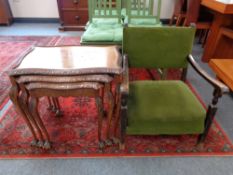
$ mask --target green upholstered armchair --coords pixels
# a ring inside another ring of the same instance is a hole
[[[217,109],[216,105],[219,97],[229,90],[225,85],[211,77],[199,67],[191,55],[192,46],[195,32],[195,27],[165,27],[147,28],[129,27],[124,29],[123,34],[124,72],[124,82],[121,87],[120,138],[121,144],[121,148],[124,148],[125,134],[130,135],[169,135],[192,134],[200,134],[198,138],[198,143],[204,140],[207,134]],[[185,82],[187,70],[188,62],[192,65],[197,72],[214,87],[214,96],[212,102],[209,106],[207,112],[203,107],[199,101],[186,84]],[[174,68],[182,68],[182,73],[181,80],[174,80],[136,81],[128,82],[128,67],[141,68],[159,68],[163,69]]]
[[[154,27],[161,26],[160,18],[161,4],[161,0],[127,0],[126,3],[126,16],[124,22],[130,26],[130,27],[134,26],[149,27]],[[124,12],[125,11],[121,12],[124,13]]]
[[[96,44],[100,45],[113,44],[121,45],[122,41],[123,32],[123,28],[121,12],[121,0],[113,0],[109,1],[105,0],[88,0],[89,20],[85,31],[81,38],[81,44],[83,45]]]

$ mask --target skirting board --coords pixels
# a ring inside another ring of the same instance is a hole
[[[13,21],[17,23],[59,23],[59,18],[14,18]],[[169,19],[161,19],[161,21],[163,24],[167,24],[169,23]]]
[[[59,23],[59,18],[13,18],[13,21],[16,23]]]

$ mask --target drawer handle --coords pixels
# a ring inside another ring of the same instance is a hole
[[[73,0],[73,3],[76,4],[80,1],[78,0]]]
[[[75,16],[76,21],[77,20],[80,20],[80,16]]]

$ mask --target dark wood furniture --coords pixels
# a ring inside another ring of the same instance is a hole
[[[49,135],[38,113],[38,99],[43,96],[51,97],[55,99],[61,96],[65,97],[70,96],[82,96],[95,97],[98,111],[98,137],[100,149],[106,144],[111,144],[110,137],[110,129],[114,104],[118,100],[118,96],[116,95],[114,100],[111,90],[111,84],[122,81],[121,74],[122,70],[121,59],[118,49],[114,46],[104,47],[92,47],[68,46],[66,47],[37,47],[24,57],[17,68],[9,72],[12,87],[9,95],[17,110],[25,120],[34,138],[33,145],[47,149],[51,148],[51,143]],[[103,141],[102,136],[102,124],[103,106],[104,94],[107,94],[107,102],[109,106],[107,114],[107,133],[105,143]],[[60,109],[59,103],[55,101],[54,104],[56,104],[58,109]],[[114,106],[119,110],[119,106]],[[120,86],[117,83],[116,88]],[[48,56],[50,60],[48,63]]]
[[[11,24],[13,19],[11,10],[9,4],[8,0],[0,0],[0,24],[4,24],[9,25]]]
[[[170,25],[172,25],[174,20],[176,19],[176,26],[190,26],[191,23],[194,23],[196,25],[196,29],[200,31],[199,40],[199,42],[205,44],[206,39],[210,28],[212,19],[205,19],[206,17],[206,13],[204,13],[204,15],[201,13],[206,12],[202,9],[201,8],[201,0],[178,0],[175,6],[173,15],[170,21]]]
[[[179,26],[182,22],[183,21],[185,20],[186,16],[186,10],[184,9],[185,5],[185,0],[177,0],[176,4],[175,5],[173,14],[171,19],[170,20],[170,25],[172,25],[174,21],[175,19],[176,21],[176,26]]]
[[[233,90],[233,59],[211,59],[209,63],[209,65],[216,74],[218,78],[219,79],[223,81],[231,90],[232,92]]]
[[[216,40],[216,44],[213,48],[214,52],[213,59],[217,58],[218,59],[233,59],[233,27],[232,29],[223,27],[220,30]]]
[[[196,29],[200,31],[199,39],[199,43],[202,43],[204,48],[204,46],[211,26],[212,20],[212,19],[205,20],[201,20],[201,12],[202,14],[201,7],[201,0],[188,0],[187,7],[187,15],[185,20],[184,23],[185,26],[190,26],[191,23],[195,23],[196,27]]]
[[[228,4],[224,3],[214,0],[202,0],[201,4],[206,7],[210,9],[214,15],[214,19],[210,29],[211,32],[210,33],[208,36],[206,44],[204,48],[204,52],[202,57],[202,61],[207,62],[214,57],[215,50],[213,48],[216,44],[217,40],[221,27],[232,27],[233,25],[233,4]]]
[[[61,27],[58,29],[62,31],[75,30],[84,30],[84,28],[86,24],[88,21],[88,0],[57,0],[59,13],[61,26]]]

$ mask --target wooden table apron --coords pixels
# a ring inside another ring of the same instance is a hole
[[[207,7],[208,8],[213,11],[214,15],[214,19],[211,26],[209,35],[207,39],[207,41],[204,48],[204,52],[202,57],[202,61],[207,62],[214,56],[214,52],[213,48],[216,44],[217,37],[219,32],[220,28],[226,26],[232,26],[233,24],[233,4],[225,5],[222,3],[218,2],[214,0],[202,0],[202,5]]]

